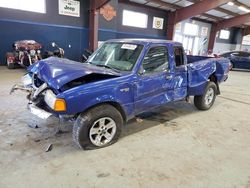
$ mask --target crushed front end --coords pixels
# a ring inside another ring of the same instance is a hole
[[[66,110],[66,103],[64,99],[58,98],[57,97],[58,92],[54,90],[48,86],[48,84],[39,79],[36,74],[32,73],[28,73],[22,77],[21,82],[20,84],[17,84],[13,86],[10,92],[10,94],[14,92],[15,90],[19,90],[23,91],[27,93],[28,104],[27,106],[30,112],[35,115],[42,119],[46,119],[53,115],[54,116],[59,116],[60,113],[64,113]]]

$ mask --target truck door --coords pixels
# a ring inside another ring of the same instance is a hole
[[[173,51],[174,49],[174,80],[174,100],[180,100],[186,97],[187,95],[187,71],[186,60],[183,48],[182,46],[174,46]]]
[[[150,48],[147,52],[141,65],[140,69],[138,73],[138,80],[136,84],[135,105],[135,109],[137,113],[139,113],[150,109],[151,108],[161,105],[173,100],[173,91],[172,82],[173,74],[170,70],[169,65],[169,61],[168,48],[165,46],[156,46]]]

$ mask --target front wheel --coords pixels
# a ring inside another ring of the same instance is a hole
[[[217,87],[215,83],[213,82],[209,82],[207,86],[203,95],[195,96],[194,99],[194,105],[195,105],[197,109],[202,110],[207,110],[211,108],[214,103],[214,102],[216,98],[217,91]]]
[[[104,104],[93,108],[84,113],[80,114],[77,119],[73,127],[73,140],[80,148],[85,149],[92,149],[105,147],[110,145],[116,142],[121,132],[121,128],[123,123],[122,117],[119,111],[114,107],[108,104]]]

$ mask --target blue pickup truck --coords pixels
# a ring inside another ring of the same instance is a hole
[[[12,91],[19,89],[28,92],[28,108],[30,112],[41,118],[46,119],[52,115],[62,118],[70,118],[74,120],[73,131],[73,139],[80,148],[86,149],[90,149],[108,146],[116,141],[120,134],[122,125],[130,119],[141,113],[166,104],[173,101],[188,100],[190,96],[194,96],[194,105],[201,110],[208,110],[213,104],[217,95],[220,94],[219,84],[228,78],[229,66],[229,60],[222,58],[219,59],[194,56],[186,56],[181,43],[163,40],[135,39],[120,39],[107,41],[88,58],[87,62],[83,63],[75,62],[67,59],[51,57],[38,62],[29,67],[28,72],[22,79],[22,84],[13,86]]]

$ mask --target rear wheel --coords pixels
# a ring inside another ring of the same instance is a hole
[[[211,108],[214,103],[214,102],[216,98],[217,91],[217,87],[215,83],[213,82],[209,82],[207,86],[203,95],[195,96],[194,99],[194,105],[195,105],[197,109],[202,110],[207,110]]]
[[[104,104],[93,108],[84,113],[80,114],[77,119],[74,125],[73,130],[73,140],[80,148],[85,149],[92,149],[105,147],[110,145],[116,142],[121,132],[121,128],[123,123],[122,117],[119,111],[114,107],[108,104]]]

